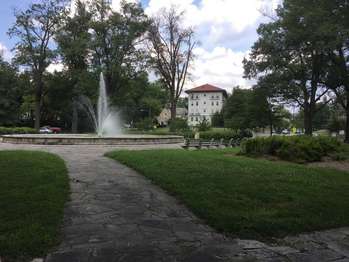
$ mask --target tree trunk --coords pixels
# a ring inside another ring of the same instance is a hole
[[[270,132],[270,136],[273,136],[273,114],[272,110],[269,110],[269,120]]]
[[[312,122],[312,113],[311,106],[309,104],[305,104],[304,109],[304,123],[305,135],[312,136],[313,131]]]
[[[345,133],[345,137],[344,142],[348,144],[349,144],[349,99],[348,101],[349,97],[349,92],[347,91],[346,92],[346,103],[345,101],[346,105],[345,110],[346,114],[346,118]],[[348,90],[349,89],[345,89],[347,90]]]
[[[77,133],[78,131],[78,106],[76,100],[74,99],[73,103],[73,107],[72,124],[71,129],[72,133]]]
[[[176,102],[172,101],[171,102],[171,120],[175,120],[176,118],[176,110],[177,106]]]
[[[37,81],[35,97],[35,123],[34,128],[38,131],[40,130],[41,124],[41,114],[42,96],[43,84],[40,78]]]
[[[41,119],[41,100],[40,102],[41,97],[37,97],[36,95],[35,104],[35,109],[34,113],[35,115],[35,122],[34,127],[38,132],[40,129],[41,121],[40,117]]]

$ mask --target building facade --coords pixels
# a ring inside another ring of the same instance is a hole
[[[227,96],[226,90],[207,84],[185,91],[189,95],[188,100],[188,124],[191,126],[195,126],[199,124],[205,120],[211,123],[213,115],[218,112],[221,112],[223,108],[224,102]]]
[[[158,124],[162,127],[167,127],[171,118],[171,110],[167,108],[165,108],[165,110],[164,108],[158,117],[157,116],[157,120]],[[176,118],[185,119],[186,121],[188,114],[188,110],[185,108],[176,108]]]

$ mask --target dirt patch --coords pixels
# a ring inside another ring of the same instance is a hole
[[[331,168],[336,169],[341,171],[345,171],[349,172],[349,161],[328,161],[330,160],[323,162],[317,162],[308,164],[308,166],[315,167],[327,168]]]

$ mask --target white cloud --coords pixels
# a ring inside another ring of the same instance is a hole
[[[230,93],[233,88],[238,85],[242,87],[248,87],[249,85],[248,81],[243,78],[243,71],[242,60],[248,54],[245,52],[235,52],[229,48],[221,47],[215,47],[211,52],[206,50],[202,48],[196,48],[194,51],[196,57],[192,71],[192,81],[187,84],[186,88],[190,88],[204,84],[208,83],[227,89]]]
[[[3,44],[0,41],[0,56],[3,57],[4,60],[10,62],[13,56],[12,52]]]

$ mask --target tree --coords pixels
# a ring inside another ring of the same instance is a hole
[[[326,83],[336,95],[338,103],[344,108],[346,121],[345,128],[345,142],[349,144],[349,1],[332,1],[328,0],[322,2],[320,6],[327,12],[319,26],[326,29],[325,34],[326,39],[330,39],[327,44],[327,56],[329,60],[328,67],[328,73]]]
[[[318,6],[317,1],[299,0],[285,0],[284,5],[277,10],[277,16],[276,20],[270,23],[261,25],[258,30],[259,39],[254,45],[249,60],[244,60],[245,76],[249,78],[257,78],[261,81],[268,83],[273,93],[277,94],[283,101],[293,104],[297,104],[304,112],[304,119],[305,133],[310,136],[313,130],[312,121],[313,117],[321,108],[315,106],[327,95],[329,88],[324,83],[326,72],[325,67],[327,62],[326,60],[324,40],[322,34],[324,29],[318,26],[323,16],[323,10],[316,8]]]
[[[72,11],[68,9],[64,13],[61,20],[60,26],[55,38],[59,47],[59,52],[63,59],[63,61],[68,70],[68,82],[72,89],[71,97],[72,109],[72,124],[71,129],[73,133],[77,133],[78,129],[79,107],[78,99],[84,93],[79,80],[87,74],[88,64],[88,58],[90,51],[89,49],[91,37],[89,32],[92,14],[88,12],[85,4],[78,0],[76,3],[75,15],[71,13]]]
[[[22,96],[23,94],[20,89],[19,82],[19,78],[17,74],[16,69],[8,63],[4,61],[0,55],[0,126],[4,126],[11,125],[18,123],[20,110],[20,106],[22,101]]]
[[[178,13],[176,9],[173,7],[169,10],[162,10],[157,17],[154,17],[149,34],[149,39],[151,46],[150,50],[151,56],[154,60],[155,69],[162,79],[168,91],[169,95],[171,114],[171,120],[175,120],[176,114],[177,103],[182,93],[188,74],[188,70],[193,59],[193,48],[195,47],[196,43],[194,39],[194,31],[190,28],[183,28],[182,24],[183,13]]]
[[[216,112],[212,117],[212,127],[224,127],[224,116],[223,112]]]
[[[110,6],[105,0],[97,0],[92,3],[91,9],[93,15],[91,25],[92,40],[91,45],[93,52],[93,65],[102,69],[105,74],[106,86],[108,95],[114,98],[120,94],[122,88],[129,86],[127,82],[128,79],[134,79],[140,76],[147,63],[147,58],[144,54],[144,50],[141,49],[141,44],[144,40],[144,36],[148,29],[149,25],[149,20],[140,4],[132,3],[122,2],[120,13],[113,11]]]
[[[55,32],[55,29],[59,21],[59,17],[64,8],[62,0],[52,0],[48,1],[43,1],[37,4],[31,4],[29,8],[25,11],[20,11],[16,13],[16,23],[10,28],[9,33],[10,37],[18,37],[19,41],[15,47],[16,53],[15,58],[15,62],[26,67],[30,70],[35,87],[35,128],[39,130],[40,126],[41,109],[43,100],[44,83],[43,78],[44,72],[56,56],[56,52],[52,49],[51,41]]]
[[[252,90],[245,89],[235,88],[232,95],[228,97],[225,103],[223,111],[224,113],[224,119],[225,127],[233,129],[240,130],[246,129],[251,127],[250,123],[249,106],[251,104]]]

